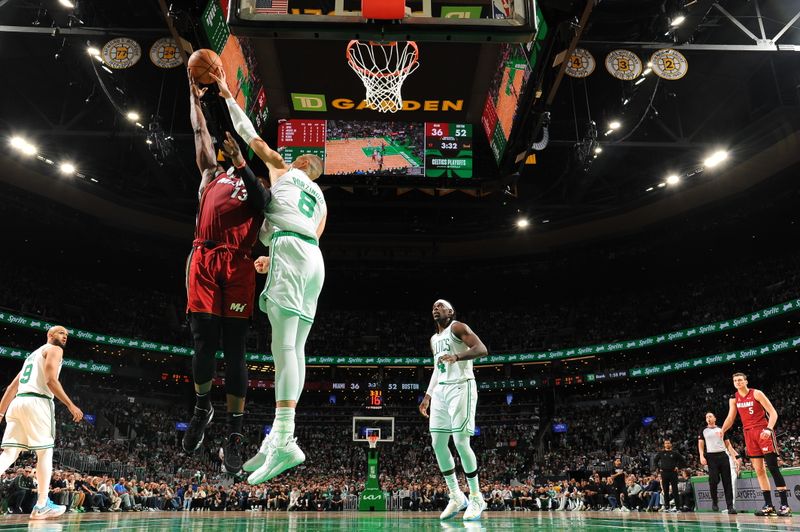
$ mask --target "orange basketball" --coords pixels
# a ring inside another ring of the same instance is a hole
[[[209,74],[209,72],[216,74],[218,68],[222,69],[222,63],[219,56],[213,50],[207,49],[199,49],[192,53],[188,61],[188,67],[191,78],[201,84],[213,84],[214,80]]]

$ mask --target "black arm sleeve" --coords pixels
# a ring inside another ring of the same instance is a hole
[[[271,200],[271,193],[270,189],[264,187],[257,178],[246,163],[244,167],[237,169],[237,173],[241,177],[248,195],[248,203],[260,211],[264,210]]]

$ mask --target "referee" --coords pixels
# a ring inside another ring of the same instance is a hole
[[[735,466],[731,459],[738,460],[739,458],[733,448],[727,435],[723,436],[721,429],[716,426],[716,416],[710,412],[705,415],[705,420],[707,425],[699,436],[698,443],[699,454],[701,465],[708,465],[710,494],[712,501],[712,511],[719,511],[717,487],[721,477],[723,488],[728,514],[736,514],[732,484],[732,479],[738,469],[738,461]]]

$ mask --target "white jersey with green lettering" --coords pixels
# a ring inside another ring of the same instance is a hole
[[[43,355],[46,348],[51,347],[51,344],[45,344],[29,354],[24,363],[20,377],[17,395],[29,393],[46,396],[52,399],[54,395],[47,385],[47,379],[45,371],[45,364],[46,360]],[[59,367],[58,374],[60,374],[61,367]]]
[[[312,238],[317,239],[316,232],[319,225],[327,213],[326,201],[320,187],[309,178],[303,170],[292,168],[279,178],[277,182],[271,187],[272,198],[265,211],[266,220],[264,226],[265,231],[260,236],[261,240],[265,245],[269,245],[272,235],[277,232],[286,231]]]
[[[433,355],[434,365],[438,368],[440,375],[438,384],[456,384],[464,382],[468,380],[474,380],[473,365],[472,360],[462,361],[450,363],[440,362],[440,358],[445,355],[455,355],[466,351],[470,348],[452,332],[452,327],[455,321],[452,321],[444,330],[432,336],[430,342]]]

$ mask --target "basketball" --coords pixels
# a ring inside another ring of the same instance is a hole
[[[188,61],[188,67],[191,78],[201,84],[214,84],[214,79],[208,74],[216,72],[217,69],[222,67],[222,63],[219,57],[213,50],[207,49],[199,49],[192,53]]]

